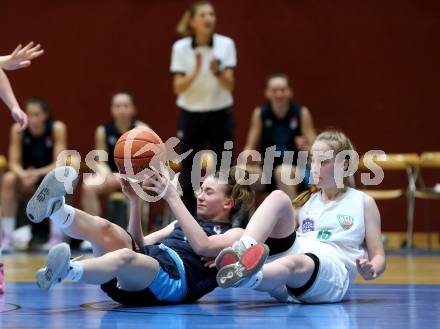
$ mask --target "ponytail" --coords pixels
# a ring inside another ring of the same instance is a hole
[[[319,191],[321,189],[318,189],[314,184],[311,188],[306,191],[305,191],[300,194],[292,201],[292,205],[297,209],[300,208],[310,199],[311,195]]]
[[[250,212],[255,200],[255,193],[252,187],[248,184],[242,184],[243,180],[249,180],[249,172],[236,166],[230,168],[228,175],[227,182],[224,186],[225,195],[232,198],[234,202],[234,205],[231,210],[230,215],[233,226],[238,226],[243,227],[248,221]],[[219,180],[220,175],[220,171],[213,176]],[[243,177],[238,181],[237,177]],[[241,170],[241,174],[237,173]]]
[[[211,5],[213,4],[209,1],[200,1],[193,3],[183,14],[177,25],[176,30],[177,33],[183,37],[191,36],[195,34],[191,26],[191,20],[194,16],[195,15],[198,8],[199,7],[205,5]]]

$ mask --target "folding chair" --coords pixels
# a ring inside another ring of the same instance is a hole
[[[414,196],[416,187],[415,182],[415,175],[419,160],[419,156],[414,153],[406,153],[402,154],[389,154],[375,155],[370,159],[385,171],[402,171],[406,173],[407,179],[407,184],[398,188],[372,188],[364,189],[362,190],[376,200],[393,200],[405,197],[407,202],[407,237],[406,248],[412,249],[414,225],[414,206],[415,200]],[[364,164],[366,157],[364,154],[360,162],[360,169],[367,169]]]

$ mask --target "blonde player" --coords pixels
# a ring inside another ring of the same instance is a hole
[[[250,221],[242,238],[231,247],[221,252],[215,262],[221,269],[216,277],[220,287],[248,287],[267,292],[281,301],[311,303],[338,302],[343,299],[351,283],[358,273],[366,280],[376,279],[384,272],[386,263],[381,236],[380,215],[375,202],[371,197],[358,190],[348,187],[339,188],[334,174],[339,170],[347,170],[351,158],[345,157],[340,160],[323,158],[324,152],[333,151],[335,155],[344,150],[354,150],[351,142],[343,133],[335,131],[325,131],[318,136],[312,147],[312,174],[317,186],[317,190],[304,192],[295,199],[292,207],[290,199],[282,191],[274,191],[259,207]],[[254,245],[265,241],[269,236],[271,252],[278,254],[270,258],[259,272],[257,268],[266,254],[254,250]]]

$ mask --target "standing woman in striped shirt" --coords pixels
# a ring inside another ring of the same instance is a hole
[[[177,104],[179,111],[178,137],[181,141],[181,154],[191,149],[191,154],[182,161],[182,170],[181,181],[183,192],[183,199],[187,208],[194,214],[196,204],[193,187],[198,187],[199,182],[191,183],[191,169],[194,156],[198,151],[209,148],[217,154],[217,168],[218,170],[225,141],[233,141],[233,122],[232,109],[233,101],[232,92],[234,88],[234,69],[237,63],[235,45],[231,38],[215,33],[216,17],[213,5],[207,1],[200,1],[191,5],[183,15],[177,27],[177,32],[184,37],[175,42],[172,48],[171,64],[170,69],[173,74],[173,89],[177,96]]]

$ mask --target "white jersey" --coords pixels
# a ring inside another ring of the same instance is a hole
[[[347,191],[335,200],[324,202],[322,201],[321,192],[315,193],[310,198],[299,211],[299,226],[297,232],[297,237],[293,248],[296,253],[304,253],[308,252],[316,254],[319,258],[322,257],[336,258],[343,262],[349,273],[350,281],[354,280],[357,274],[356,263],[355,265],[356,258],[364,258],[366,254],[364,246],[365,233],[364,210],[364,193],[348,187]]]

